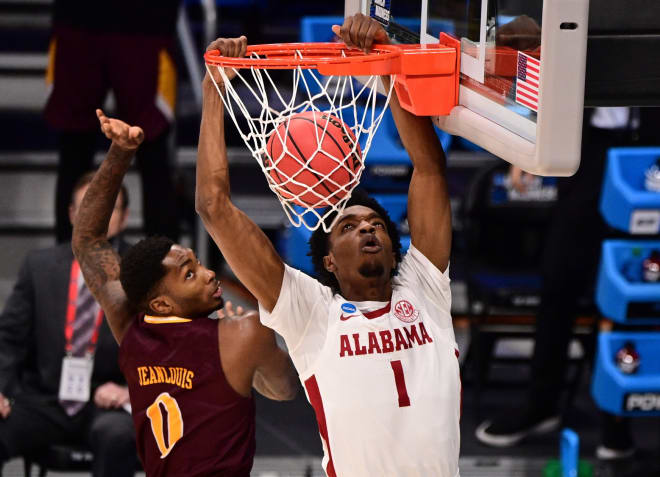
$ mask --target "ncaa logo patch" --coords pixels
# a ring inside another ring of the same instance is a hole
[[[406,323],[410,323],[415,321],[418,317],[419,313],[414,307],[411,303],[406,300],[399,300],[394,307],[394,315],[401,321]]]
[[[350,303],[345,303],[341,305],[341,310],[347,313],[355,313],[357,310],[356,306]]]

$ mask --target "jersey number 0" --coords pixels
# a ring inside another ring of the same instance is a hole
[[[170,452],[176,443],[183,435],[183,420],[181,412],[176,399],[165,392],[160,394],[152,404],[147,409],[146,413],[150,421],[153,434],[161,454],[161,459],[166,457]],[[164,429],[164,423],[167,427],[167,434],[168,438],[166,443]],[[161,408],[165,408],[166,418],[163,420],[163,413]]]

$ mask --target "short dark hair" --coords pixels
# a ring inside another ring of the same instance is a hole
[[[89,185],[92,181],[97,171],[93,170],[85,173],[78,179],[74,185],[71,196],[71,203],[75,202],[74,201],[75,194],[82,188]],[[126,186],[122,183],[120,190],[120,195],[122,198],[121,207],[124,212],[129,206],[129,195]]]
[[[323,258],[328,255],[330,244],[329,238],[330,234],[325,232],[322,227],[318,227],[313,233],[309,240],[310,251],[307,255],[311,256],[314,269],[320,282],[325,285],[330,287],[335,294],[340,292],[339,284],[334,274],[325,269]],[[391,219],[388,213],[377,200],[371,197],[362,189],[356,189],[346,204],[346,208],[357,205],[365,206],[373,210],[384,220],[388,234],[392,243],[392,248],[395,255],[396,266],[392,271],[392,275],[396,274],[401,258],[401,244],[400,235],[397,226]],[[332,223],[338,213],[335,212],[328,217],[328,222]]]
[[[141,240],[130,248],[121,259],[120,272],[120,283],[130,303],[137,309],[141,311],[147,311],[147,301],[167,271],[162,262],[174,243],[170,238],[158,236],[154,236]]]

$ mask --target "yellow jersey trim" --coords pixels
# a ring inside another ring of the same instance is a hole
[[[146,315],[144,317],[144,321],[151,324],[157,324],[180,323],[185,323],[193,320],[174,316],[164,317],[157,317]]]
[[[57,42],[56,38],[52,38],[49,45],[48,56],[48,62],[45,79],[47,86],[51,86],[54,82],[55,72],[55,66],[56,48]]]
[[[159,52],[158,67],[157,92],[159,99],[164,103],[160,105],[168,110],[163,112],[169,120],[173,120],[176,101],[176,94],[177,80],[176,69],[172,60],[167,50],[163,49]]]

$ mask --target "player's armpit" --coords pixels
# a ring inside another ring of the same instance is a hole
[[[286,352],[277,345],[275,334],[272,330],[263,326],[258,321],[254,324],[253,337],[253,344],[257,360],[253,382],[253,386],[261,395],[274,400],[291,400],[295,398],[299,388],[299,381],[291,360]]]
[[[297,394],[299,386],[297,376],[290,359],[286,352],[275,345],[278,350],[274,350],[270,356],[269,361],[256,369],[253,380],[253,387],[261,394],[269,399],[281,401],[294,399]]]
[[[136,317],[137,311],[130,306],[120,282],[117,279],[109,282],[103,287],[98,296],[94,295],[99,303],[100,303],[105,315],[112,333],[118,344],[121,344],[124,335]]]
[[[296,395],[298,386],[296,373],[287,354],[277,346],[274,332],[260,323],[259,314],[255,311],[249,311],[243,314],[229,313],[225,310],[224,317],[220,319],[218,330],[219,345],[221,357],[221,364],[226,378],[231,387],[239,394],[245,396],[250,396],[253,388],[266,397],[276,400],[290,400]]]

